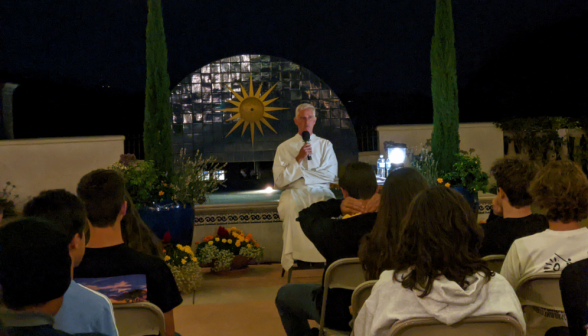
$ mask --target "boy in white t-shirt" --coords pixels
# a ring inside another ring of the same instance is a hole
[[[588,179],[577,164],[571,161],[552,161],[542,168],[532,182],[529,191],[533,198],[534,203],[542,209],[547,211],[546,216],[549,222],[549,229],[542,232],[515,240],[508,253],[500,273],[516,288],[520,280],[529,275],[541,273],[561,272],[568,265],[574,262],[588,258],[588,229],[580,227],[579,222],[588,217]]]

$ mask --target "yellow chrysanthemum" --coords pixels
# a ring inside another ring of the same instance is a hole
[[[222,241],[222,243],[226,243],[227,241],[227,240],[223,238]]]
[[[232,239],[228,239],[227,242],[230,244],[232,244]]]
[[[245,238],[245,242],[248,242],[246,243],[250,242],[250,239],[249,238]]]
[[[160,191],[159,194],[159,196],[163,196],[165,194],[164,191]]]
[[[448,189],[450,187],[450,183],[445,183],[445,185]]]
[[[214,242],[213,241],[209,241],[208,243],[209,245],[213,245]]]
[[[172,258],[168,255],[166,255],[164,259],[166,261],[168,261]]]
[[[216,239],[215,237],[215,241],[217,241],[217,242],[221,239],[217,237]]]
[[[247,248],[251,248],[253,246],[251,244],[247,244]]]
[[[180,250],[184,249],[183,248],[183,246],[179,244],[177,244],[176,247],[177,248]]]
[[[442,178],[438,178],[437,181],[439,183],[443,183],[443,179]]]
[[[184,259],[182,259],[181,262],[182,264],[186,264],[188,262]]]
[[[238,241],[235,243],[236,247],[240,247],[241,244],[240,241]]]
[[[196,257],[192,257],[191,259],[193,262],[197,262],[197,258]]]

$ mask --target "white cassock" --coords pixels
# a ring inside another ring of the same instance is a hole
[[[338,163],[331,142],[312,134],[309,142],[312,149],[311,160],[303,159],[300,164],[296,161],[296,157],[304,143],[302,136],[298,134],[279,145],[276,152],[273,167],[273,172],[275,187],[284,190],[281,195],[278,210],[280,217],[283,222],[283,250],[281,263],[285,270],[290,270],[295,260],[311,262],[325,262],[324,258],[309,239],[305,236],[297,220],[299,212],[314,203],[334,198],[334,194],[330,191],[330,183],[334,181],[337,175]]]

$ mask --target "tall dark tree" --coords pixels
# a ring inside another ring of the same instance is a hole
[[[145,150],[145,159],[154,161],[157,168],[164,172],[172,173],[173,159],[171,134],[172,128],[172,110],[170,102],[170,81],[167,69],[167,49],[163,21],[161,0],[148,0],[148,19],[146,31],[146,85],[144,131],[143,135]]]
[[[459,151],[459,120],[458,97],[456,66],[456,58],[454,28],[452,14],[451,0],[436,0],[435,27],[430,56],[431,64],[433,109],[434,113],[433,119],[434,125],[432,136],[432,151],[440,170],[446,172],[450,171],[456,159],[456,155]]]

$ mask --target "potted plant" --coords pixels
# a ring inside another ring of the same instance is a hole
[[[182,294],[188,294],[193,293],[202,285],[202,278],[201,269],[199,265],[198,260],[189,245],[182,245],[178,244],[174,245],[170,243],[170,234],[167,232],[162,241],[165,243],[163,252],[165,253],[164,259],[166,263],[171,270],[179,289]]]
[[[478,193],[479,191],[488,192],[488,174],[482,171],[480,159],[478,155],[471,155],[475,151],[470,148],[470,152],[460,151],[460,153],[456,155],[456,161],[449,172],[444,173],[442,177],[438,178],[438,183],[448,186],[461,193],[472,207],[475,213],[477,213],[479,204]]]
[[[251,234],[246,235],[240,230],[234,227],[227,230],[224,227],[220,226],[217,232],[216,236],[211,235],[204,238],[202,242],[197,244],[196,254],[203,267],[212,267],[211,272],[219,273],[247,268],[250,261],[254,260],[259,261],[263,256],[263,249],[252,236]]]
[[[426,179],[429,185],[433,186],[437,184],[437,179],[439,175],[438,170],[438,164],[434,157],[430,147],[431,142],[429,138],[424,146],[422,146],[420,153],[411,155],[410,163],[411,167],[415,169],[420,172],[422,176]]]

